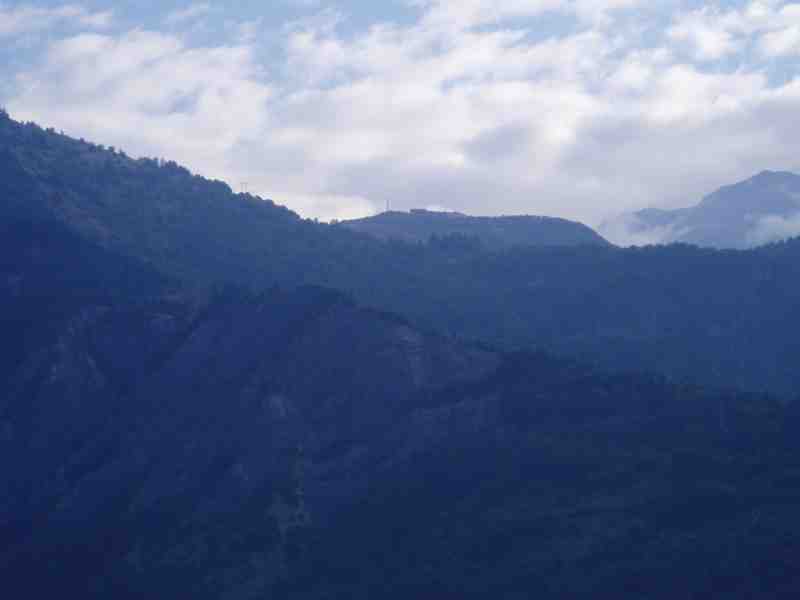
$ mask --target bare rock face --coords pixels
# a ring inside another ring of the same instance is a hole
[[[397,318],[360,308],[342,295],[313,287],[286,293],[275,291],[258,298],[236,292],[221,296],[199,311],[190,305],[154,301],[135,306],[87,306],[65,321],[53,341],[42,346],[22,363],[0,400],[0,464],[10,493],[0,505],[0,524],[7,533],[0,551],[8,568],[34,568],[33,551],[68,539],[50,558],[65,562],[62,578],[97,567],[96,560],[122,579],[150,578],[156,571],[205,573],[196,583],[202,589],[265,589],[296,571],[296,538],[332,518],[339,508],[366,491],[374,478],[374,440],[406,420],[423,398],[451,382],[477,380],[494,370],[501,358],[495,353],[417,331]],[[243,566],[220,565],[213,544],[253,545]],[[116,551],[107,554],[101,531],[116,530]],[[186,531],[164,545],[164,528],[179,524]]]

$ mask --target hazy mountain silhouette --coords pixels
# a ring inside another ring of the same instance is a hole
[[[505,350],[539,349],[577,358],[606,370],[658,372],[674,380],[795,397],[799,383],[800,342],[789,324],[800,319],[800,243],[796,240],[746,252],[708,250],[683,245],[627,250],[604,245],[492,248],[467,235],[434,236],[427,244],[386,241],[339,226],[307,221],[267,200],[233,193],[225,184],[204,179],[173,163],[154,159],[131,159],[122,153],[46,131],[33,124],[18,124],[6,116],[0,118],[0,190],[3,219],[35,218],[56,220],[67,230],[112,254],[125,256],[198,290],[229,281],[257,292],[276,286],[318,285],[342,290],[364,305],[401,314],[416,326],[454,336],[485,341]]]
[[[397,239],[409,242],[428,242],[432,237],[458,235],[476,238],[489,249],[501,249],[521,245],[547,246],[582,245],[609,245],[602,237],[585,225],[563,219],[535,216],[474,217],[454,212],[443,212],[415,209],[408,212],[387,212],[371,217],[340,222],[341,226],[372,235],[381,239]]]
[[[680,242],[718,248],[748,248],[800,235],[800,176],[787,172],[764,171],[749,179],[724,187],[707,196],[696,206],[675,210],[645,209],[622,218],[631,233],[661,243]]]

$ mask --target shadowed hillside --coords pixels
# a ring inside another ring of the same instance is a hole
[[[35,598],[68,593],[84,598],[310,599],[503,598],[619,598],[629,594],[664,600],[695,594],[788,599],[796,595],[800,533],[793,515],[798,499],[798,417],[796,409],[759,396],[723,394],[644,375],[608,376],[572,362],[532,353],[506,354],[485,346],[466,344],[417,328],[398,316],[363,308],[341,293],[314,287],[257,294],[227,287],[204,301],[181,292],[148,269],[85,242],[49,221],[6,227],[5,254],[33,259],[2,264],[2,278],[17,283],[0,289],[0,299],[29,324],[48,316],[42,305],[17,299],[49,298],[54,306],[72,289],[61,313],[21,353],[0,394],[0,570],[5,585]],[[3,352],[16,351],[17,337],[2,336]],[[69,281],[52,272],[56,262],[69,266]]]
[[[746,252],[701,249],[684,245],[631,249],[602,246],[488,248],[467,236],[434,237],[427,244],[380,240],[342,227],[307,221],[271,202],[251,196],[233,194],[225,184],[206,180],[173,163],[150,159],[134,160],[116,152],[4,118],[0,118],[0,179],[2,209],[9,219],[33,215],[54,219],[93,244],[140,261],[191,286],[202,288],[229,281],[259,291],[275,286],[321,285],[345,291],[364,305],[402,314],[417,326],[468,339],[484,340],[506,350],[539,349],[577,357],[606,370],[659,372],[673,380],[794,396],[800,383],[796,366],[800,357],[800,344],[791,326],[800,316],[800,243],[796,240]]]

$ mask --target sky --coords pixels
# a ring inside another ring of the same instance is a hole
[[[173,159],[199,173],[286,205],[304,216],[328,220],[369,215],[384,209],[435,208],[480,215],[541,214],[580,220],[595,226],[624,212],[646,207],[672,208],[694,204],[708,192],[766,169],[800,171],[800,76],[800,2],[761,0],[702,2],[691,0],[243,0],[197,2],[85,1],[0,2],[0,103],[13,117],[125,150],[128,154]]]

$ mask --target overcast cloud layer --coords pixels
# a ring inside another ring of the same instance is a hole
[[[360,15],[359,3],[293,0],[294,6],[236,13],[236,3],[207,2],[171,6],[161,14],[137,14],[132,3],[52,4],[0,3],[0,36],[3,77],[0,100],[16,119],[31,120],[140,155],[171,158],[198,172],[273,199],[309,217],[340,218],[374,213],[390,201],[393,208],[437,206],[476,214],[548,214],[597,223],[617,213],[647,206],[672,207],[693,204],[708,191],[767,169],[799,171],[800,107],[800,3],[772,0],[714,3],[656,0],[411,0],[394,10]]]

